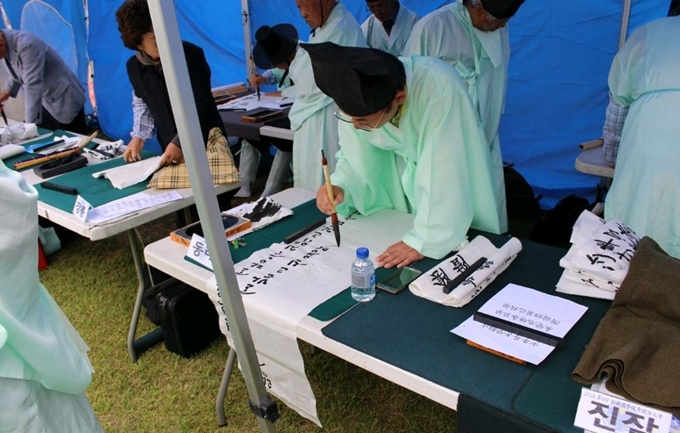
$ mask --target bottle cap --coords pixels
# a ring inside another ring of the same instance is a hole
[[[369,255],[369,251],[368,248],[362,247],[358,248],[357,247],[356,254],[357,258],[363,259],[367,259]]]

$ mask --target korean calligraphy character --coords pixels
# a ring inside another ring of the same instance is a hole
[[[634,425],[629,427],[628,433],[652,433],[654,429],[660,428],[655,423],[654,418],[650,416],[647,420],[646,426],[645,430],[641,430],[643,427],[642,421],[645,419],[645,415],[639,415],[634,413],[626,412],[625,415],[629,417],[623,420],[623,425],[627,426],[632,424]]]
[[[209,254],[204,242],[200,241],[198,241],[194,243],[194,245],[193,252],[192,252],[195,257],[199,257],[203,255],[209,256]]]
[[[595,416],[593,425],[604,429],[610,431],[614,432],[618,416],[619,407],[614,406],[611,411],[611,417],[608,416],[606,412],[610,407],[609,405],[591,400],[591,402],[594,406],[594,408],[588,411],[588,413]],[[607,425],[602,423],[607,422]]]

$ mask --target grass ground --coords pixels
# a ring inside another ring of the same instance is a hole
[[[108,239],[94,242],[81,238],[66,242],[63,249],[49,258],[50,266],[39,275],[42,282],[90,346],[90,357],[96,370],[87,394],[106,432],[259,432],[254,416],[248,410],[248,396],[243,378],[237,370],[232,377],[226,403],[228,426],[217,428],[214,403],[228,351],[226,340],[220,337],[210,347],[191,359],[186,359],[167,351],[162,344],[143,354],[137,363],[130,363],[126,348],[126,339],[137,283],[127,233]],[[312,356],[309,345],[301,347],[305,359],[306,371],[317,399],[317,407],[324,430],[279,403],[281,417],[275,424],[279,432],[389,433],[400,432],[455,432],[455,412],[321,351]],[[139,234],[146,243],[165,237],[174,226],[175,221],[172,215],[142,227]],[[140,333],[151,330],[153,325],[142,318]],[[260,180],[254,192],[259,194],[264,183]]]

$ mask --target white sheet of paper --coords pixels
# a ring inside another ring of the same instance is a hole
[[[123,189],[144,181],[160,168],[160,164],[161,156],[155,156],[144,160],[124,165],[91,174],[95,178],[105,177],[110,180],[113,186],[118,189]]]
[[[95,224],[105,222],[118,217],[136,212],[147,208],[182,199],[182,195],[175,191],[170,191],[159,194],[152,195],[142,192],[131,195],[94,208],[90,210],[87,216],[87,221]]]
[[[227,110],[242,110],[246,111],[258,108],[266,108],[281,109],[280,104],[283,103],[292,102],[294,99],[270,96],[267,96],[261,93],[259,101],[256,94],[252,94],[241,97],[218,106],[218,109]]]
[[[513,284],[509,284],[482,306],[480,312],[552,335],[563,338],[588,308],[568,300],[540,292],[536,290]],[[555,348],[522,336],[474,321],[471,317],[450,332],[489,348],[514,357],[519,358],[536,365],[543,361]]]
[[[521,359],[535,365],[540,364],[555,348],[555,347],[526,338],[513,333],[496,328],[476,321],[471,317],[450,331],[466,340],[470,340],[487,348],[492,349],[513,357]]]
[[[587,307],[581,305],[563,298],[551,295],[529,288],[513,284],[509,284],[495,295],[480,308],[480,312],[552,335],[563,338],[567,333],[586,311]]]

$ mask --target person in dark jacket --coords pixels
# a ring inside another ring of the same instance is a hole
[[[129,162],[141,159],[140,153],[145,141],[153,136],[155,130],[163,151],[161,163],[165,165],[181,162],[183,157],[163,72],[148,5],[146,0],[126,0],[116,13],[118,26],[124,45],[137,52],[127,62],[127,72],[133,88],[132,102],[134,119],[131,139],[124,154],[125,160]],[[183,46],[203,137],[206,142],[210,129],[218,126],[226,136],[223,123],[218,111],[211,92],[211,72],[202,48],[183,40]]]

